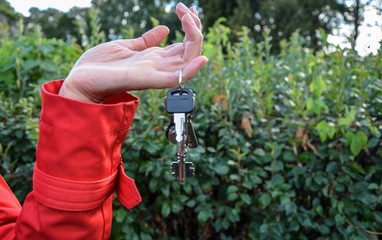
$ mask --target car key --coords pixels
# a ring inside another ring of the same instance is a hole
[[[173,162],[171,165],[171,172],[173,176],[177,178],[182,182],[184,182],[186,178],[192,177],[194,174],[193,162],[186,162],[186,153],[187,151],[186,146],[195,147],[197,146],[196,136],[191,124],[191,113],[195,111],[195,94],[190,90],[184,88],[181,81],[182,73],[180,70],[179,79],[179,88],[175,89],[169,90],[165,99],[166,110],[171,115],[171,122],[167,129],[166,134],[170,142],[177,145],[177,162]]]

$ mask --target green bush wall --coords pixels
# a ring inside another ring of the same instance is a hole
[[[134,92],[141,100],[134,122],[122,150],[126,171],[135,180],[144,201],[132,210],[125,210],[116,200],[111,239],[375,239],[382,230],[382,162],[381,140],[382,106],[382,50],[375,55],[362,57],[350,49],[340,49],[328,44],[322,31],[317,33],[320,37],[323,50],[314,52],[304,47],[304,42],[297,31],[288,41],[282,41],[280,54],[271,56],[269,30],[263,33],[266,40],[255,44],[249,37],[249,30],[244,28],[237,34],[240,41],[232,45],[228,40],[229,29],[219,22],[206,33],[204,53],[210,60],[197,77],[185,85],[197,94],[197,110],[193,117],[193,124],[199,140],[200,147],[188,150],[188,160],[193,161],[196,169],[196,176],[183,184],[173,179],[169,170],[170,162],[175,161],[176,147],[168,142],[164,134],[169,121],[163,100],[167,90],[153,90]],[[22,37],[16,41],[3,41],[0,50],[0,142],[1,172],[22,202],[30,190],[35,147],[38,134],[37,125],[40,106],[39,86],[42,82],[65,77],[81,52],[76,45],[52,39],[43,39],[37,35],[29,37]]]

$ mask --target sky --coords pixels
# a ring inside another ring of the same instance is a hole
[[[382,16],[377,14],[377,11],[371,7],[367,7],[365,13],[365,20],[360,28],[360,33],[356,43],[356,49],[361,56],[364,56],[370,53],[376,54],[378,49],[380,48],[380,42],[382,39]],[[91,4],[91,0],[8,0],[8,1],[16,11],[21,13],[25,16],[29,16],[29,9],[32,7],[36,7],[42,10],[49,8],[49,7],[58,9],[66,13],[71,8],[75,6],[80,7],[89,7]],[[329,42],[340,46],[341,48],[346,47],[350,47],[350,44],[344,36],[349,36],[352,30],[349,26],[343,25],[335,35],[329,35],[328,40]],[[380,26],[376,26],[376,22],[379,23]]]

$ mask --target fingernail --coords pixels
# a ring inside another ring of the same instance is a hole
[[[191,12],[198,16],[198,13],[195,7],[193,5],[190,9]]]
[[[180,2],[178,5],[183,11],[188,12],[189,12],[189,9],[186,7],[188,6],[186,6],[182,3]]]

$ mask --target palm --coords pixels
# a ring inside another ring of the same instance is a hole
[[[183,28],[186,34],[184,43],[176,43],[164,48],[156,47],[168,34],[169,30],[164,26],[157,27],[144,34],[141,38],[128,40],[119,40],[99,45],[85,52],[77,62],[66,80],[59,94],[80,100],[95,102],[101,102],[110,96],[121,91],[140,90],[151,88],[165,88],[177,86],[178,70],[183,69],[183,77],[185,81],[191,79],[199,70],[208,59],[200,55],[201,51],[202,39],[200,21],[195,13],[195,9],[189,10],[178,5],[177,9],[178,17],[181,19]]]

